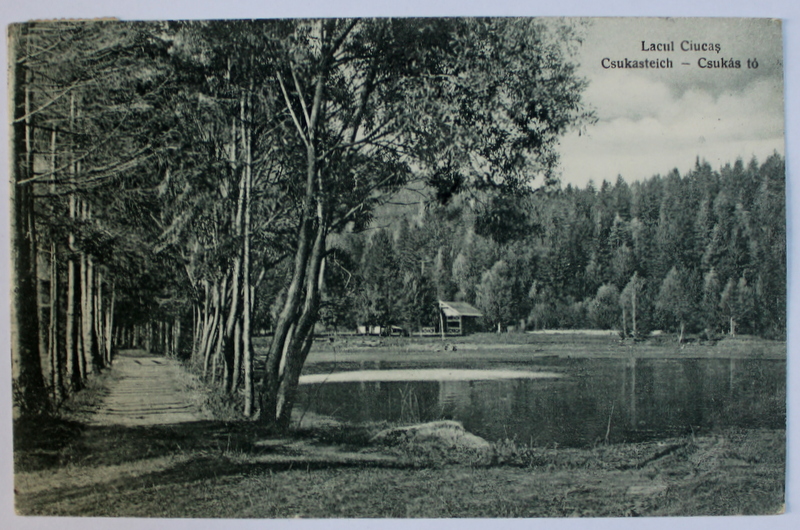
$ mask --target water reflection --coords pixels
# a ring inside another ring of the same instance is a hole
[[[349,421],[368,421],[413,422],[440,419],[458,419],[470,431],[493,441],[506,438],[538,445],[556,444],[575,446],[589,445],[607,439],[613,442],[731,426],[750,427],[785,427],[785,361],[746,359],[619,359],[553,361],[553,367],[527,366],[544,371],[557,371],[565,377],[557,379],[451,380],[439,381],[370,381],[312,384],[301,385],[300,407]],[[392,369],[391,363],[384,362],[360,369]]]

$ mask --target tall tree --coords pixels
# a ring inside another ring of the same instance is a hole
[[[506,326],[513,321],[514,316],[513,307],[513,295],[514,279],[511,275],[508,264],[500,259],[491,268],[483,273],[480,284],[476,287],[476,303],[479,309],[483,312],[485,321],[492,327],[497,329],[498,333]]]
[[[694,314],[693,297],[688,276],[685,271],[672,267],[661,284],[656,301],[656,309],[662,313],[668,324],[679,327],[679,342],[683,343],[687,324]]]
[[[25,65],[25,59],[31,52],[31,28],[27,26],[12,26],[10,32],[10,56],[12,63],[10,71],[10,84],[12,91],[11,166],[11,193],[12,273],[11,280],[14,287],[14,297],[11,310],[12,368],[15,413],[22,414],[41,411],[47,404],[39,347],[39,327],[37,301],[37,268],[36,228],[34,218],[33,186],[24,184],[33,176],[32,132],[31,128],[32,110],[30,85],[32,81],[33,71]]]
[[[305,163],[292,276],[269,350],[261,394],[262,417],[284,427],[289,423],[297,382],[311,344],[311,332],[318,317],[321,275],[329,235],[354,222],[357,227],[376,204],[412,177],[409,162],[417,164],[442,201],[462,189],[474,185],[508,188],[525,183],[535,171],[550,177],[557,161],[555,149],[558,137],[577,122],[591,117],[580,106],[582,85],[564,49],[571,28],[563,28],[559,42],[551,38],[545,25],[517,19],[441,20],[334,20],[297,22],[278,54],[280,65],[275,75]]]
[[[718,276],[715,269],[713,268],[703,276],[703,285],[702,300],[700,306],[702,313],[702,318],[707,336],[710,336],[717,332],[720,324],[720,304],[721,288]]]
[[[620,304],[622,308],[622,315],[623,335],[627,335],[628,318],[630,318],[631,334],[634,338],[638,338],[637,318],[640,306],[640,298],[645,282],[635,271],[620,295]]]
[[[381,327],[387,329],[398,323],[400,318],[400,302],[402,294],[402,277],[397,263],[390,232],[381,229],[373,235],[365,251],[361,271],[362,278],[361,311],[362,324]]]

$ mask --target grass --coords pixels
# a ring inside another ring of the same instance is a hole
[[[59,447],[50,447],[59,457],[43,458],[33,446],[17,446],[17,512],[28,515],[90,515],[95,516],[232,518],[253,517],[519,517],[764,514],[782,511],[785,456],[785,433],[781,430],[729,430],[708,436],[686,436],[640,443],[602,444],[587,449],[526,446],[508,441],[494,444],[496,458],[490,466],[449,465],[432,452],[427,459],[406,460],[369,445],[369,439],[386,424],[352,426],[309,415],[303,428],[281,437],[248,422],[207,421],[167,426],[139,427],[84,426],[77,422],[59,426],[68,433]]]
[[[262,458],[249,447],[241,447],[236,455],[231,450],[199,451],[197,447],[182,449],[184,455],[154,467],[115,468],[116,472],[75,485],[61,483],[54,488],[18,495],[18,508],[22,513],[44,515],[199,517],[522,517],[749,514],[780,512],[783,503],[782,452],[767,449],[783,446],[782,433],[771,431],[749,431],[692,439],[683,437],[662,442],[599,447],[591,450],[522,450],[513,463],[500,463],[487,467],[456,465],[417,467],[316,461],[310,458],[282,461]],[[283,455],[292,448],[282,447]]]
[[[786,341],[773,341],[746,336],[721,338],[718,342],[697,340],[681,345],[671,336],[657,336],[642,342],[623,341],[613,334],[602,335],[564,332],[557,334],[505,333],[500,335],[493,333],[481,333],[460,337],[449,337],[444,340],[436,337],[379,337],[339,336],[332,341],[316,340],[306,363],[307,370],[312,370],[315,364],[337,362],[377,362],[390,360],[394,362],[449,361],[467,362],[471,360],[508,362],[523,361],[540,358],[732,358],[786,359]],[[268,337],[261,337],[254,340],[257,356],[264,356],[268,343]]]

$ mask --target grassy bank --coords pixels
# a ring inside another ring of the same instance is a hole
[[[92,427],[84,431],[80,442],[63,450],[69,457],[61,465],[47,465],[17,473],[17,508],[20,514],[155,517],[521,517],[764,514],[781,512],[783,503],[783,431],[730,431],[712,436],[675,438],[658,442],[601,446],[590,449],[550,449],[498,447],[498,459],[491,466],[442,465],[434,461],[409,460],[344,442],[334,433],[306,431],[287,438],[273,437],[243,425],[208,422],[178,427],[118,430]]]

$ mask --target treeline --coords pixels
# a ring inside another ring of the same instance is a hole
[[[146,91],[147,86],[160,80],[161,71],[131,66],[146,59],[148,51],[141,33],[131,26],[77,23],[15,25],[10,28],[12,121],[12,284],[14,288],[11,330],[15,411],[23,413],[52,409],[71,393],[82,389],[88,376],[110,364],[115,335],[119,334],[117,314],[145,265],[140,231],[126,232],[125,226],[142,220],[141,201],[126,203],[124,190],[130,182],[116,181],[112,190],[107,184],[125,174],[145,175],[140,170],[153,158],[152,150],[163,136],[154,120],[153,105],[164,93]],[[153,184],[151,179],[142,181],[144,187]],[[119,274],[121,268],[129,268],[129,274]]]
[[[567,130],[593,122],[580,99],[586,83],[575,75],[574,53],[581,28],[568,21],[519,19],[329,19],[309,20],[136,23],[74,21],[25,23],[11,27],[12,147],[12,345],[15,408],[21,414],[50,409],[83,385],[90,373],[107,367],[119,347],[139,347],[183,357],[250,415],[281,427],[288,425],[298,380],[320,318],[341,319],[352,289],[352,255],[336,245],[372,224],[374,210],[410,182],[434,189],[434,201],[447,202],[451,196],[471,192],[502,196],[528,187],[535,174],[550,179],[557,164],[556,142]],[[262,371],[256,375],[251,337],[255,328],[272,330]],[[420,283],[417,293],[430,294]]]
[[[759,165],[754,158],[746,165],[740,160],[716,170],[700,160],[693,170],[682,176],[676,171],[632,183],[619,180],[581,189],[572,187],[502,198],[474,195],[453,200],[450,205],[417,211],[400,206],[383,210],[388,227],[359,235],[350,235],[343,245],[353,263],[350,299],[328,315],[329,324],[399,325],[411,329],[436,325],[435,300],[457,300],[472,303],[484,313],[486,329],[548,329],[581,328],[616,329],[626,336],[646,334],[653,329],[697,333],[707,337],[743,333],[783,339],[786,327],[786,265],[784,161],[777,153]]]

